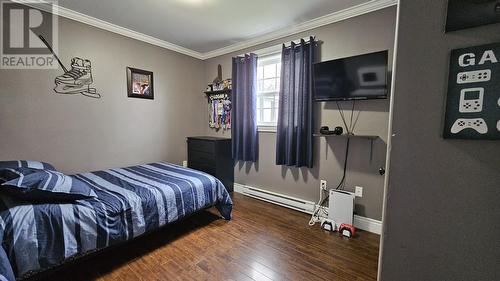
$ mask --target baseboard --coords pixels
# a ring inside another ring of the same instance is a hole
[[[278,205],[299,211],[306,213],[311,214],[314,210],[315,203],[313,202],[304,200],[281,194],[262,189],[236,183],[234,183],[234,192],[240,193],[250,197],[258,199]]]
[[[380,235],[382,230],[382,222],[377,220],[361,216],[355,215],[354,214],[354,218],[353,222],[355,227],[366,231]]]
[[[238,193],[257,199],[292,209],[310,214],[314,211],[316,204],[313,202],[266,190],[250,186],[237,183],[234,183],[234,192]],[[353,222],[355,227],[363,230],[377,234],[381,234],[382,225],[381,221],[376,220],[362,216],[354,215],[354,219]]]

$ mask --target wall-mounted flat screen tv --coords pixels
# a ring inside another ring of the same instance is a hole
[[[382,99],[387,98],[388,88],[387,76],[388,70],[388,51],[377,52],[323,62],[314,64],[313,74],[314,86],[314,101],[332,101],[347,100],[370,99]]]

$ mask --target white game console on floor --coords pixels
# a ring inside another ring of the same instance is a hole
[[[335,229],[337,230],[341,224],[345,223],[346,224],[353,225],[354,207],[354,203],[355,195],[349,192],[344,191],[340,190],[336,190],[332,189],[329,195],[329,202],[328,219],[335,222]]]

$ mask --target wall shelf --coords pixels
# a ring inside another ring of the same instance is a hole
[[[223,89],[225,90],[209,91],[205,91],[204,93],[208,96],[223,94],[230,94],[232,90],[230,89]]]
[[[370,162],[373,158],[373,142],[379,138],[379,136],[371,135],[352,135],[348,134],[336,135],[334,134],[330,135],[326,135],[318,133],[314,133],[313,136],[314,137],[324,137],[326,141],[329,138],[354,138],[365,139],[370,141]]]
[[[333,135],[327,135],[316,133],[312,135],[315,137],[323,137],[328,138],[332,137],[349,138],[361,138],[368,139],[372,141],[378,138],[379,138],[379,136],[371,135],[349,135],[345,134],[339,135],[331,134]]]

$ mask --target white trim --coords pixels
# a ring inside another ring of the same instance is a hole
[[[366,231],[381,235],[382,229],[382,222],[377,220],[361,216],[355,215],[354,215],[353,219],[353,223],[356,228],[362,229]],[[320,219],[321,218],[328,219],[328,217],[321,214],[327,214],[328,212],[328,208],[324,206],[320,207],[323,211],[324,212],[320,213]],[[314,206],[318,207],[318,204]]]
[[[390,101],[387,142],[385,173],[383,193],[382,218],[383,222],[386,222],[387,212],[387,200],[389,196],[389,181],[392,146],[392,138],[396,136],[396,132],[393,132],[394,106],[396,95],[395,91],[396,87],[397,71],[398,44],[399,40],[400,5],[398,1],[396,18],[395,35],[393,51],[392,73],[391,86]],[[386,230],[386,224],[384,223],[381,228],[381,233],[379,251],[378,265],[377,280],[381,280],[381,267],[383,258],[385,234]]]
[[[268,47],[253,51],[251,52],[257,54],[258,57],[269,56],[280,54],[281,56],[282,46],[283,45],[276,45]]]
[[[223,55],[278,39],[333,23],[338,22],[362,15],[380,10],[392,6],[397,5],[397,0],[373,0],[314,19],[305,22],[272,32],[263,35],[258,37],[241,42],[208,52],[202,53],[135,31],[103,20],[98,19],[70,9],[57,5],[55,10],[56,15],[77,21],[92,26],[118,34],[141,41],[199,59],[204,60]],[[31,0],[30,2],[36,1],[41,4],[23,3],[45,11],[51,12],[47,5],[47,1],[37,0]],[[276,45],[267,50],[271,52],[276,49]],[[27,1],[19,0],[12,0],[21,3]]]
[[[354,215],[354,219],[353,222],[355,227],[366,231],[380,235],[381,234],[382,226],[382,222],[380,221],[365,217],[356,215]]]
[[[258,125],[258,132],[259,132],[276,133],[277,131],[277,126],[272,126]]]
[[[204,59],[207,59],[223,55],[258,45],[295,34],[307,31],[316,28],[362,15],[380,10],[392,6],[397,5],[397,0],[371,0],[371,1],[354,6],[349,8],[307,21],[306,22],[268,33],[261,36],[212,51],[204,53],[203,54]]]
[[[242,184],[236,183],[235,184],[234,182],[233,187],[234,192],[242,194],[244,194],[244,192],[246,188],[246,186]]]
[[[277,54],[281,55],[282,47],[283,44],[278,44],[276,45],[275,45],[256,50],[251,52],[258,55],[260,57],[264,56],[268,56],[277,55]],[[293,41],[295,44],[299,44],[301,40],[309,41],[309,37],[305,37],[304,38],[293,40]],[[237,56],[243,56],[246,54],[241,54]],[[310,35],[310,36],[315,37],[314,35]]]
[[[258,66],[265,66],[265,65],[281,63],[281,50],[278,50],[280,51],[271,54],[265,55],[259,55]]]
[[[315,208],[316,204],[313,202],[289,196],[250,186],[237,183],[234,183],[234,192],[246,195],[247,196],[278,205],[292,209],[309,214],[312,214]],[[377,220],[356,215],[355,214],[353,222],[355,227],[372,233],[381,234],[382,222]]]
[[[240,193],[250,197],[265,201],[271,203],[292,209],[310,214],[313,212],[315,204],[314,202],[308,201],[277,193],[245,185],[236,183],[233,184],[234,192]]]
[[[205,56],[201,53],[163,40],[117,25],[97,18],[95,18],[87,15],[55,4],[54,14],[66,18],[79,22],[108,31],[127,37],[131,38],[154,45],[199,59],[203,60]],[[21,3],[46,12],[53,13],[47,1],[37,0],[12,0],[15,2]],[[33,2],[39,2],[39,4],[31,3]]]

